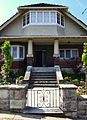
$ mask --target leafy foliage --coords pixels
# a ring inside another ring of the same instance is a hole
[[[83,67],[84,67],[87,72],[87,43],[84,43],[84,48],[82,56]]]
[[[1,47],[2,53],[3,53],[4,63],[2,66],[2,68],[1,73],[4,80],[8,80],[9,76],[10,69],[13,59],[13,58],[10,53],[10,42],[9,41],[5,41]]]

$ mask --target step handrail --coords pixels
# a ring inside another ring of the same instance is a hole
[[[60,81],[64,80],[62,74],[61,70],[59,65],[57,65],[55,66],[56,72],[56,78],[59,85]]]
[[[30,79],[31,72],[32,68],[32,66],[27,66],[27,69],[25,73],[24,80],[25,81],[29,81]]]

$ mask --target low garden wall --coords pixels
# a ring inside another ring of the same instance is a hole
[[[59,97],[60,95],[59,100],[59,106],[61,110],[65,113],[65,117],[66,116],[74,118],[77,118],[77,97],[76,92],[77,86],[76,86],[72,84],[59,84]]]
[[[80,95],[79,97],[78,95],[77,104],[77,114],[78,118],[81,118],[87,120],[87,95]]]
[[[76,86],[72,84],[59,84],[59,105],[60,109],[64,112],[65,116],[71,117],[74,118],[78,118],[76,117],[83,119],[83,118],[87,119],[87,95],[83,95],[77,96],[76,93],[77,86]],[[1,85],[0,88],[0,110],[4,110],[5,112],[5,110],[18,112],[22,112],[23,110],[26,106],[26,94],[27,86],[25,85]]]
[[[0,109],[3,110],[8,110],[12,111],[10,110],[16,111],[23,112],[21,111],[25,108],[26,104],[26,87],[28,86],[20,85],[1,85],[0,88]]]

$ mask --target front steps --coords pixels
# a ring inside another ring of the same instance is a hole
[[[57,116],[62,116],[63,114],[62,110],[58,108],[38,108],[26,107],[26,109],[22,112],[25,114],[55,114],[56,112]]]
[[[56,77],[56,68],[54,67],[32,67],[31,71],[31,75],[30,76],[28,88],[27,95],[26,94],[27,100],[26,107],[23,113],[28,114],[56,114],[60,116],[61,115],[63,115],[63,112],[60,110],[59,105],[59,89]]]
[[[58,87],[57,81],[56,78],[56,71],[54,67],[33,67],[32,69],[31,76],[29,82],[29,89],[36,87]]]

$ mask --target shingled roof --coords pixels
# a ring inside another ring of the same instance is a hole
[[[20,8],[29,7],[57,7],[60,8],[58,7],[62,8],[61,7],[65,8],[69,8],[68,7],[61,5],[52,4],[44,3],[41,3],[37,4],[33,4],[29,5],[19,6],[18,9]]]

